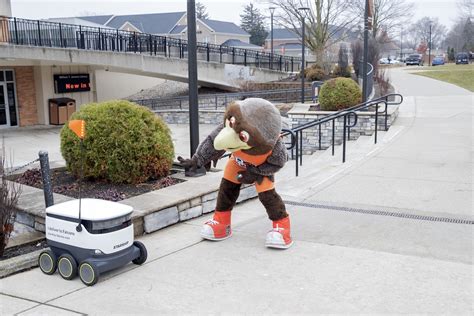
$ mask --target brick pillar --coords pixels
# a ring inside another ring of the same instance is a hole
[[[36,99],[36,95],[34,77],[33,66],[23,66],[21,67],[14,67],[16,82],[16,89],[18,101],[19,120],[20,126],[34,125],[38,124],[38,119]]]

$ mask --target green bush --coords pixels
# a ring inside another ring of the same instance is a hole
[[[326,76],[326,75],[323,69],[315,67],[310,67],[312,68],[305,69],[305,76],[307,80],[314,81],[319,81],[323,80]]]
[[[86,135],[84,141],[84,175],[89,178],[102,179],[115,183],[138,183],[165,176],[169,173],[174,155],[174,150],[170,132],[166,124],[147,108],[124,100],[115,100],[99,103],[92,103],[84,106],[72,115],[71,119],[81,119],[86,121]],[[61,131],[61,152],[67,164],[68,169],[77,177],[80,173],[81,164],[79,138],[65,125]]]
[[[351,70],[350,66],[344,67],[336,66],[333,72],[335,76],[342,77],[350,78],[351,76]]]
[[[338,77],[338,78],[331,79],[325,82],[322,86],[319,93],[319,99],[320,105],[322,110],[333,111],[344,109],[360,103],[362,99],[362,93],[360,88],[356,82],[351,79],[347,78]]]

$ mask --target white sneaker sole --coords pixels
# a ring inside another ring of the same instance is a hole
[[[269,248],[282,249],[286,249],[290,248],[293,244],[293,240],[291,243],[287,244],[282,244],[270,243],[266,243],[265,246]]]
[[[230,238],[232,235],[232,231],[229,235],[221,238],[216,238],[216,237],[204,234],[201,233],[201,237],[204,239],[214,241],[220,241]]]

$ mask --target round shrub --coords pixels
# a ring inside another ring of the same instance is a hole
[[[311,81],[318,81],[323,80],[326,76],[323,69],[317,65],[312,65],[312,66],[304,70],[304,72],[305,78]]]
[[[344,109],[355,105],[361,102],[362,98],[362,93],[360,88],[356,82],[351,79],[347,78],[338,77],[327,81],[321,86],[319,93],[319,98],[320,106],[322,110],[333,111]]]
[[[174,154],[174,149],[169,129],[164,122],[147,108],[124,100],[115,100],[99,103],[92,103],[84,106],[72,115],[71,119],[81,119],[86,121],[86,135],[84,141],[84,176],[89,178],[102,179],[115,183],[140,183],[150,179],[156,179],[167,175],[172,165]],[[61,131],[61,152],[66,162],[68,168],[74,175],[79,176],[81,166],[80,139],[65,125]]]
[[[344,67],[336,66],[333,73],[337,76],[339,77],[343,77],[350,78],[351,76],[351,70],[350,66]]]

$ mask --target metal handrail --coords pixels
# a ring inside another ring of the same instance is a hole
[[[47,47],[70,48],[105,51],[143,53],[153,56],[159,55],[169,57],[185,58],[188,47],[187,41],[171,37],[121,30],[105,27],[94,27],[47,21],[25,19],[13,17],[2,18],[4,24],[2,30],[2,41],[10,44]],[[211,44],[203,42],[197,42],[198,59],[209,62],[227,63],[248,65],[252,65],[259,68],[265,68],[288,72],[294,72],[299,71],[301,64],[301,58],[263,52],[256,50]],[[232,62],[224,60],[223,56],[227,56]]]
[[[303,131],[314,126],[319,126],[319,150],[321,150],[321,126],[325,123],[332,122],[332,154],[334,157],[335,145],[335,121],[339,118],[343,117],[343,136],[342,143],[343,149],[342,162],[345,163],[346,159],[346,135],[348,140],[350,139],[350,129],[356,126],[358,119],[358,115],[356,111],[366,110],[371,107],[375,107],[375,130],[374,143],[377,143],[378,120],[379,114],[384,115],[385,116],[384,127],[385,131],[388,130],[388,105],[400,105],[403,101],[403,96],[400,94],[392,93],[354,106],[326,116],[323,118],[306,123],[289,130],[283,130],[282,137],[289,135],[291,136],[291,145],[286,149],[291,150],[292,154],[296,151],[295,158],[295,168],[296,176],[298,176],[299,166],[302,166],[303,158],[302,142],[303,136]],[[400,100],[391,101],[388,99],[400,97]],[[383,110],[379,112],[379,108],[382,103],[384,105]]]
[[[295,89],[263,90],[225,93],[207,94],[199,95],[199,109],[217,109],[226,107],[229,101],[236,100],[243,98],[254,97],[259,97],[267,99],[274,102],[280,101],[285,103],[299,101],[300,99],[300,88]],[[175,97],[156,98],[148,99],[131,99],[129,100],[140,105],[146,106],[153,110],[168,109],[179,109],[181,110],[188,107],[188,96],[179,96]],[[308,91],[305,96],[305,100],[310,100],[311,96]]]

